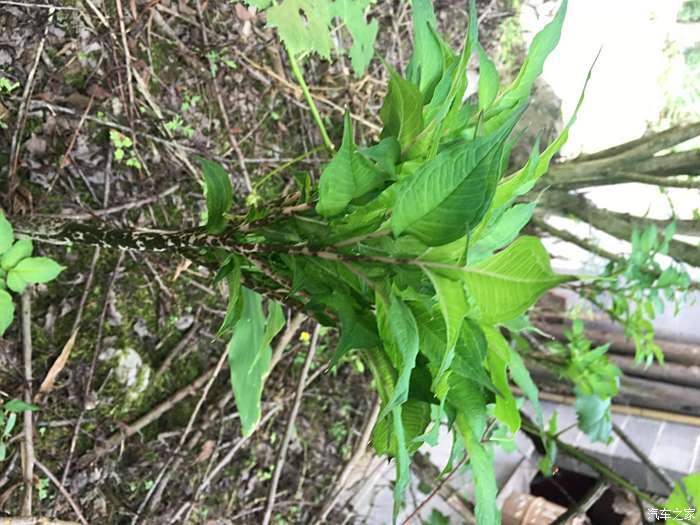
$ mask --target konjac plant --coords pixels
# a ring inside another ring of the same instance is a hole
[[[283,306],[310,313],[320,324],[340,330],[333,364],[350,352],[358,353],[371,370],[382,408],[371,438],[376,453],[392,457],[396,466],[394,519],[403,505],[412,455],[425,443],[435,445],[439,427],[446,423],[454,436],[453,458],[466,451],[475,486],[477,522],[484,525],[500,523],[492,448],[511,438],[524,426],[541,436],[548,451],[541,469],[549,475],[556,450],[556,422],[545,423],[539,407],[538,392],[516,343],[521,332],[531,329],[526,313],[546,291],[564,283],[595,278],[554,273],[548,253],[539,238],[519,234],[531,219],[538,197],[531,192],[566,139],[575,114],[555,141],[543,148],[534,143],[527,163],[508,176],[509,154],[518,137],[512,133],[528,103],[535,79],[541,74],[545,60],[559,40],[567,6],[564,0],[552,21],[534,38],[520,72],[509,85],[502,86],[495,66],[478,41],[475,0],[471,1],[463,49],[454,52],[439,33],[430,0],[412,0],[414,52],[403,75],[387,64],[390,83],[379,114],[383,128],[376,144],[357,145],[350,113],[345,114],[342,143],[336,148],[329,138],[303,77],[303,59],[314,53],[330,59],[332,21],[340,19],[353,40],[348,52],[355,72],[361,73],[370,61],[378,23],[364,20],[370,0],[247,0],[250,5],[264,11],[286,47],[292,71],[300,85],[331,157],[317,181],[308,173],[294,173],[295,189],[272,201],[234,198],[229,175],[217,162],[200,159],[206,189],[207,217],[201,228],[173,233],[147,233],[107,228],[96,223],[59,223],[15,229],[18,235],[58,243],[86,243],[116,248],[177,253],[216,269],[215,283],[226,281],[229,292],[227,313],[218,335],[227,339],[231,383],[244,436],[253,433],[261,419],[261,398],[272,355],[271,342],[284,325]],[[575,383],[581,427],[594,439],[610,438],[610,398],[616,393],[620,371],[605,358],[605,348],[590,349],[575,324],[570,345],[553,348],[560,375]],[[476,101],[467,100],[467,65],[475,55],[480,69]],[[534,407],[535,421],[523,421],[511,380]],[[27,262],[0,270],[3,286],[21,293],[14,276]],[[0,290],[3,330],[9,324],[13,311],[8,293]],[[54,277],[61,267],[44,259],[39,280]]]

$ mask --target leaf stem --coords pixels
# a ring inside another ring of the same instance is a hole
[[[277,167],[266,174],[254,183],[253,188],[256,190],[264,183],[270,178],[276,174],[288,168],[310,156],[318,151],[324,147],[322,146],[318,146],[311,149],[298,156],[287,162]]]
[[[322,121],[320,114],[311,94],[308,86],[305,81],[301,70],[299,64],[293,54],[293,53],[288,50],[288,55],[292,72],[300,86],[315,122],[318,127],[326,149],[331,153],[335,152],[335,147],[330,139],[326,129]]]

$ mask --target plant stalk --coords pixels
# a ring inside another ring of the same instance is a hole
[[[292,72],[294,75],[301,88],[314,120],[318,127],[326,149],[331,153],[335,152],[335,147],[330,139],[315,102],[305,81],[301,70],[299,64],[294,56],[292,52],[288,51],[288,55]]]

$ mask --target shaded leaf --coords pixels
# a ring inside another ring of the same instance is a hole
[[[232,203],[232,189],[229,175],[221,165],[215,162],[203,158],[199,158],[200,163],[206,186],[207,214],[207,228],[208,232],[213,234],[220,233],[225,229],[226,223],[225,215],[231,207]]]
[[[410,146],[423,127],[422,105],[423,99],[420,91],[414,84],[400,76],[396,71],[389,67],[390,78],[388,91],[381,108],[379,114],[384,127],[381,134],[381,138],[394,137],[399,143],[403,151]]]
[[[378,170],[358,151],[354,141],[352,123],[349,113],[345,113],[343,141],[341,147],[322,173],[319,184],[319,201],[315,209],[320,215],[329,216],[335,215],[343,211],[351,201],[382,185],[384,178]]]

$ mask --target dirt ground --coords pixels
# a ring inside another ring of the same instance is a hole
[[[5,211],[12,217],[33,214],[70,216],[122,226],[175,230],[199,225],[204,206],[197,155],[218,160],[233,173],[237,205],[251,204],[244,178],[255,183],[280,166],[322,143],[273,31],[265,28],[265,18],[235,2],[196,0],[87,0],[61,2],[59,10],[16,2],[0,2],[0,76],[10,81],[0,89],[0,167]],[[166,254],[121,253],[107,250],[37,246],[69,268],[53,284],[36,286],[31,296],[32,370],[34,391],[66,345],[74,345],[52,391],[41,399],[34,423],[34,452],[44,469],[35,470],[33,514],[76,521],[75,509],[49,478],[56,477],[89,523],[259,523],[313,323],[304,319],[269,378],[264,393],[263,424],[250,439],[242,439],[226,369],[212,376],[225,344],[214,335],[225,311],[224,291],[213,286],[210,271]],[[306,388],[277,495],[274,523],[310,523],[332,491],[339,473],[351,456],[374,399],[368,375],[358,358],[348,357],[333,372],[324,370],[337,335],[324,331]],[[305,61],[305,73],[333,139],[339,140],[344,106],[358,117],[361,141],[379,133],[378,112],[386,85],[386,73],[376,57],[365,76],[353,78],[347,58],[331,63],[312,58]],[[396,0],[373,3],[370,16],[379,19],[378,55],[403,70],[410,55],[410,4]],[[0,394],[5,400],[21,396],[25,383],[19,317],[0,343]],[[0,464],[0,516],[18,516],[24,490],[20,465],[20,424],[9,441],[8,458]],[[506,1],[485,0],[479,2],[481,39],[489,51],[497,51],[503,25],[512,14]],[[436,1],[440,26],[453,46],[460,46],[466,25],[467,2]],[[257,186],[253,200],[274,197],[284,188],[294,170],[281,170]],[[317,177],[327,157],[320,150],[294,166]],[[336,509],[330,523],[357,522],[344,509]]]

